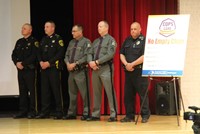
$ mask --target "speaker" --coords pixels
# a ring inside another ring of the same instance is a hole
[[[174,83],[171,81],[166,81],[164,82],[160,82],[156,83],[155,93],[156,95],[156,114],[159,115],[174,115],[176,113],[175,102],[174,87]]]

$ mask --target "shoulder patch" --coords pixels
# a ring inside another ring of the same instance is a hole
[[[59,40],[59,45],[63,47],[64,45],[64,44],[63,40]]]
[[[87,47],[91,47],[91,44],[89,43],[88,42]]]
[[[112,46],[114,46],[116,45],[115,41],[112,41],[111,45],[112,43]]]
[[[37,41],[35,41],[34,45],[37,47],[39,47],[39,42]]]

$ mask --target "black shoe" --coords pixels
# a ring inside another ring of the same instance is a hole
[[[88,119],[89,117],[90,116],[83,115],[81,118],[82,121],[84,121]]]
[[[126,122],[135,122],[135,120],[133,119],[127,118],[129,117],[125,117],[119,121],[123,123]]]
[[[147,123],[148,122],[148,118],[142,118],[142,122],[141,120],[142,123]]]
[[[34,113],[29,113],[27,117],[29,119],[34,119],[36,116],[36,114]]]
[[[21,113],[21,112],[13,116],[14,119],[27,118],[27,114],[25,113]]]
[[[63,113],[61,112],[56,112],[55,116],[54,114],[54,119],[57,120],[64,118],[63,117]]]
[[[108,120],[108,122],[116,122],[117,120],[117,118],[115,117],[110,117]]]
[[[38,119],[45,119],[49,118],[49,115],[41,113],[42,114],[40,114],[34,118]]]
[[[58,115],[53,118],[56,120],[63,119],[63,116],[59,115]]]
[[[98,117],[91,117],[87,118],[87,121],[100,121],[100,118]]]
[[[70,115],[66,115],[68,116],[63,116],[63,120],[72,120],[76,119],[76,116]]]

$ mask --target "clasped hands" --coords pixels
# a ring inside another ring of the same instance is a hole
[[[134,71],[134,66],[136,65],[132,62],[133,63],[127,63],[125,66],[126,70],[129,71]]]
[[[91,61],[89,62],[89,66],[94,70],[98,70],[99,68],[98,64],[99,64],[97,60],[95,61]]]
[[[68,71],[73,71],[76,65],[76,63],[67,63],[67,67]]]
[[[40,65],[43,70],[48,68],[49,66],[50,68],[50,63],[47,61],[44,62],[42,61],[41,60]]]

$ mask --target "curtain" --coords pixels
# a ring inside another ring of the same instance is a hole
[[[83,25],[84,29],[84,36],[88,38],[92,41],[100,36],[99,35],[97,30],[97,26],[99,21],[104,20],[108,21],[109,25],[109,34],[115,38],[117,42],[117,48],[116,53],[114,59],[114,86],[116,93],[117,100],[118,106],[118,114],[125,114],[124,103],[124,73],[121,64],[119,56],[119,51],[123,42],[126,37],[130,35],[130,26],[132,22],[136,21],[141,24],[142,30],[143,35],[147,35],[146,34],[148,15],[167,14],[177,14],[177,10],[178,0],[74,0],[74,24],[79,24]],[[155,97],[154,88],[155,82],[151,82],[149,90],[150,110],[151,108],[152,113],[155,113]],[[109,114],[109,107],[106,94],[102,89],[102,102],[101,113],[107,115],[105,114]],[[82,114],[83,107],[82,100],[79,93],[78,100],[77,104],[78,108],[77,110],[78,114]],[[140,108],[140,102],[137,94],[136,101],[136,113],[138,113]],[[90,79],[91,95],[91,109],[93,106],[93,90],[91,85],[91,81]],[[91,70],[90,72],[89,72],[91,77]]]

